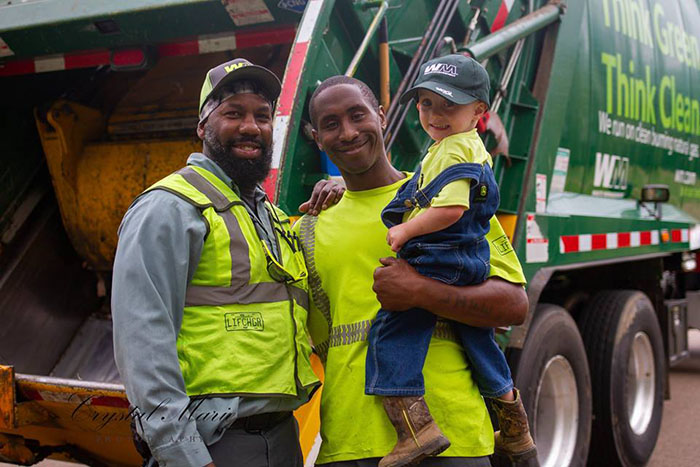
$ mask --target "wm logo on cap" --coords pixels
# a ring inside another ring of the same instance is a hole
[[[449,75],[447,76],[453,77],[457,76],[457,69],[456,65],[452,65],[440,63],[437,63],[427,66],[424,72],[424,75],[437,73],[442,74]]]
[[[227,65],[224,67],[226,72],[229,73],[239,68],[247,66],[247,63],[243,62],[239,62],[241,63],[236,63],[228,65]]]

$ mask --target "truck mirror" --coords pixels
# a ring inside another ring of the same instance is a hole
[[[653,184],[649,185],[643,185],[641,192],[640,202],[645,203],[645,202],[664,203],[669,201],[670,197],[670,191],[667,185]]]
[[[642,186],[640,199],[638,202],[638,208],[644,208],[648,214],[653,216],[658,220],[660,220],[662,215],[661,208],[661,203],[665,203],[669,201],[670,197],[670,191],[667,185],[655,184],[651,184]],[[646,203],[653,203],[653,209],[649,207]]]

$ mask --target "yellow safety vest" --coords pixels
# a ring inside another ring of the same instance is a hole
[[[192,397],[210,395],[296,396],[298,387],[310,389],[320,384],[311,367],[309,359],[311,349],[305,326],[308,306],[307,285],[303,257],[290,231],[289,219],[282,211],[266,202],[280,247],[280,263],[294,278],[304,276],[299,281],[275,282],[269,271],[269,256],[240,197],[214,174],[200,167],[188,166],[159,181],[146,191],[158,189],[168,191],[189,202],[200,210],[208,228],[199,263],[186,292],[183,321],[177,339],[177,352],[188,396]]]

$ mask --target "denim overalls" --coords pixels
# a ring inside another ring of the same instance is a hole
[[[465,211],[461,219],[446,229],[411,239],[403,246],[398,255],[412,265],[421,274],[451,285],[469,285],[481,283],[488,278],[490,270],[490,248],[485,237],[489,230],[490,220],[495,213],[499,203],[498,187],[489,164],[461,163],[449,167],[442,172],[423,189],[418,189],[421,175],[420,167],[413,177],[399,189],[395,197],[382,212],[382,219],[388,228],[402,222],[403,214],[419,206],[426,209],[443,187],[459,179],[468,178],[472,180],[470,191],[470,208]],[[370,331],[366,367],[366,394],[390,396],[415,396],[425,394],[422,369],[436,322],[437,316],[423,309],[415,308],[400,313],[380,309]],[[483,396],[495,397],[509,392],[513,386],[509,368],[503,354],[495,342],[493,328],[478,328],[451,321],[452,326],[468,357],[474,378]]]

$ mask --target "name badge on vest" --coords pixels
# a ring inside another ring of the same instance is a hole
[[[261,313],[257,312],[237,312],[233,313],[225,313],[225,323],[226,331],[264,331],[264,321]]]

